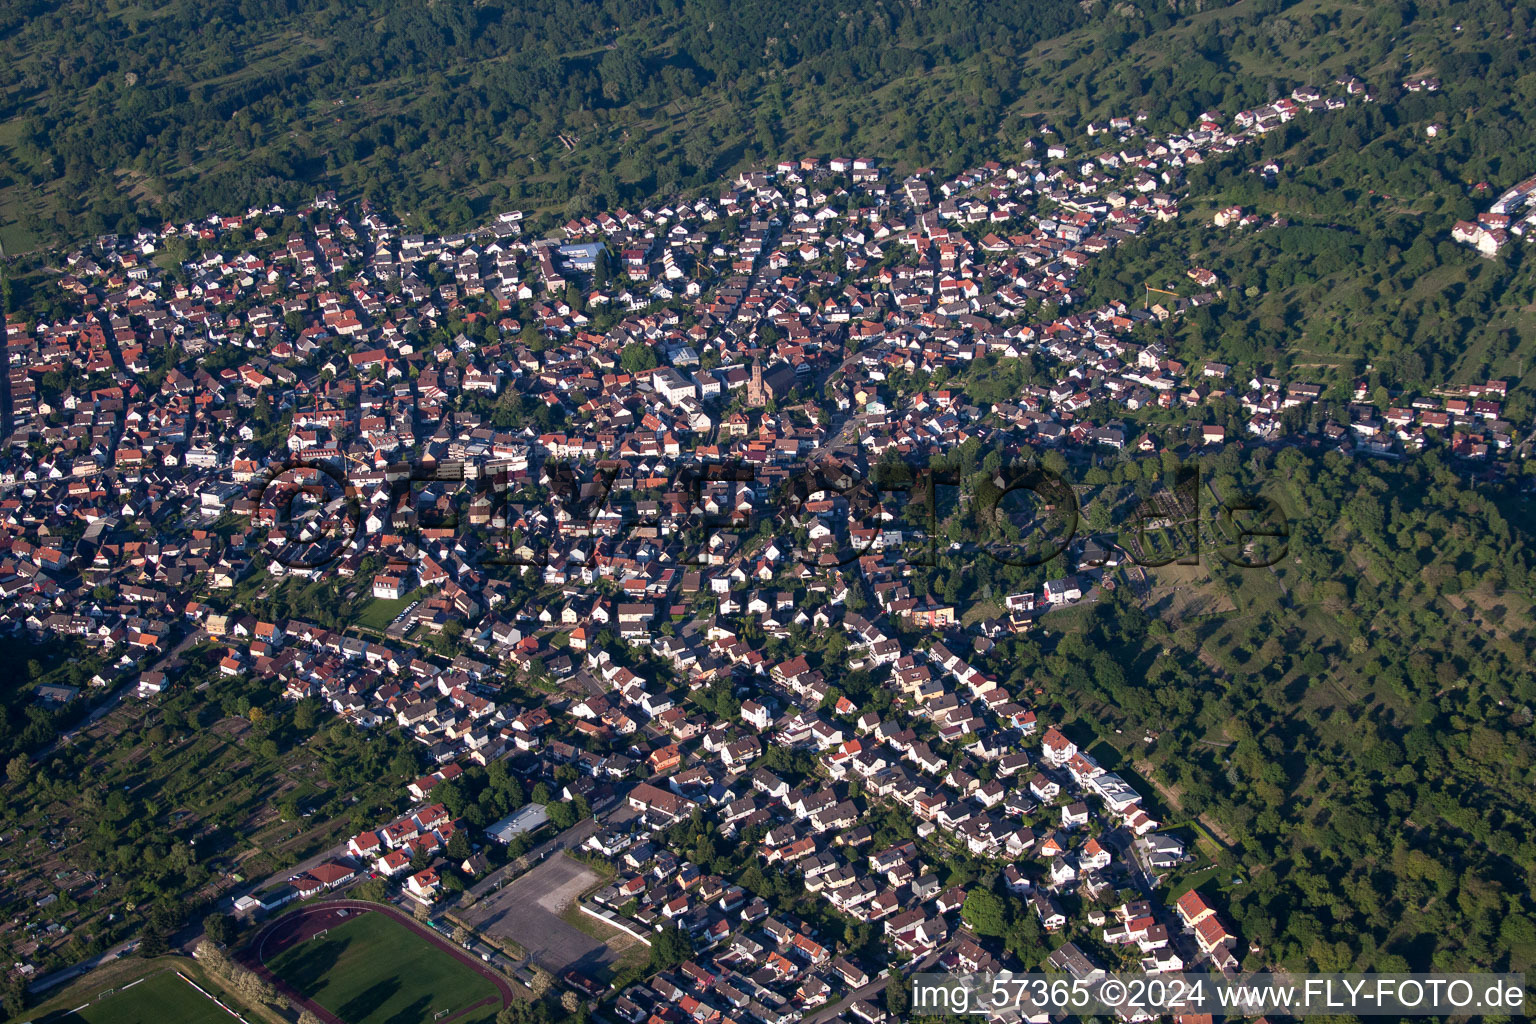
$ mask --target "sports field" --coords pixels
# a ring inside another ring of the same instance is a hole
[[[471,1007],[484,1009],[473,1017],[493,1016],[501,1004],[501,992],[487,977],[384,913],[355,913],[316,936],[296,942],[265,961],[265,967],[304,998],[348,1024],[395,1024],[454,1020]]]
[[[59,1017],[60,1024],[77,1024],[81,1021],[91,1024],[232,1024],[233,1018],[210,999],[199,993],[192,985],[172,971],[167,970],[147,977],[141,981]]]

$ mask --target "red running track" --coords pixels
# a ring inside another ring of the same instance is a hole
[[[266,967],[266,961],[295,945],[311,939],[320,932],[351,919],[359,913],[383,913],[492,982],[500,994],[501,1005],[509,1005],[518,996],[509,981],[484,967],[477,959],[436,932],[390,906],[366,901],[338,899],[302,907],[265,924],[236,959],[273,985],[276,989],[296,1005],[309,1010],[327,1024],[352,1024],[304,997]],[[446,1024],[493,1004],[494,999],[486,999],[463,1009],[436,1024]]]

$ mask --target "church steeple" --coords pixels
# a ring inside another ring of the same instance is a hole
[[[751,374],[747,388],[747,405],[753,408],[765,405],[766,397],[761,364],[759,358],[754,358]]]

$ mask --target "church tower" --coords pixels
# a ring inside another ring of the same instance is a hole
[[[754,359],[750,378],[747,387],[746,403],[748,407],[757,408],[765,405],[766,397],[760,360]]]

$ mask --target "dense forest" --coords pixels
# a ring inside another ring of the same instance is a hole
[[[1529,662],[1536,591],[1527,507],[1512,495],[1478,492],[1434,453],[1412,463],[1362,466],[1340,456],[1227,450],[1208,467],[1223,487],[1262,488],[1286,506],[1294,527],[1287,558],[1272,570],[1238,570],[1209,555],[1188,582],[1228,601],[1212,611],[1150,614],[1133,601],[1108,602],[1052,652],[1036,654],[1026,639],[1015,653],[1024,671],[1039,670],[1063,705],[1104,735],[1099,723],[1124,724],[1126,737],[1115,737],[1127,764],[1151,772],[1169,809],[1219,822],[1231,843],[1234,878],[1221,886],[1246,939],[1266,951],[1257,959],[1302,970],[1526,968],[1536,956],[1536,909],[1529,900],[1536,851],[1526,787],[1536,756],[1530,737],[1536,681]]]

